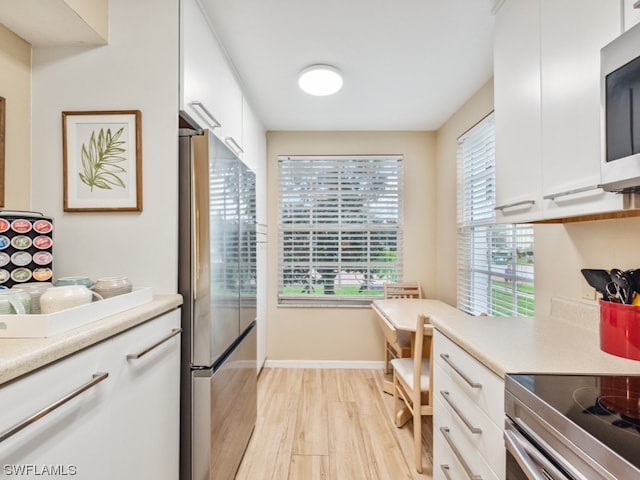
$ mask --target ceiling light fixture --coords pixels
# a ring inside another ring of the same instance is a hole
[[[340,72],[334,67],[327,65],[313,65],[304,69],[300,74],[298,80],[298,84],[303,91],[311,95],[318,96],[326,96],[336,93],[343,86],[343,80]]]

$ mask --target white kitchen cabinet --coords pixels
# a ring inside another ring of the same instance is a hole
[[[260,200],[256,201],[256,232],[257,250],[256,254],[257,274],[256,282],[257,286],[257,357],[258,371],[266,361],[267,338],[267,326],[266,319],[267,315],[266,296],[267,281],[266,270],[267,257],[266,246],[266,201],[261,200],[266,198],[266,133],[262,124],[247,101],[243,100],[243,131],[244,149],[243,160],[252,170],[256,176],[256,198]]]
[[[180,108],[184,111],[203,128],[211,129],[218,138],[226,144],[242,159],[243,131],[242,119],[243,101],[241,89],[222,49],[205,15],[196,0],[183,0],[181,4],[180,39],[181,64],[180,73]]]
[[[640,22],[640,8],[634,8],[634,4],[639,0],[624,0],[624,29],[625,31],[629,29],[633,26]]]
[[[604,0],[570,0],[559,2],[552,0],[506,0],[497,13],[494,50],[496,141],[496,203],[499,208],[496,221],[503,223],[559,219],[624,210],[624,196],[599,189],[601,152],[600,139],[600,49],[621,33],[621,3]]]
[[[494,75],[496,140],[496,216],[499,223],[514,223],[540,219],[542,214],[541,177],[540,70],[539,19],[539,5],[537,1],[523,0],[507,0],[496,14],[494,36]]]
[[[112,344],[104,342],[28,375],[0,388],[0,432],[4,432],[35,414],[62,401],[69,394],[83,387],[87,389],[41,418],[0,442],[0,461],[5,475],[27,479],[44,478],[43,468],[57,469],[59,477],[65,475],[77,478],[89,478],[97,480],[108,480],[112,478],[111,469],[114,461],[110,454],[113,444],[123,441],[122,432],[115,433],[111,427],[110,400],[113,394],[114,366],[109,351]],[[93,386],[88,386],[93,380],[101,380]]]
[[[451,478],[465,478],[479,475],[483,478],[504,480],[506,475],[505,470],[505,451],[503,439],[504,409],[504,381],[437,330],[434,334],[434,413],[433,417],[434,445],[433,478],[447,480],[447,472]]]
[[[99,480],[153,478],[172,480],[178,477],[179,446],[179,334],[172,337],[138,359],[127,358],[128,354],[142,352],[180,324],[179,310],[175,310],[24,376],[0,387],[0,437],[38,412],[60,403],[58,407],[0,441],[0,461],[5,475],[29,479],[58,475]]]
[[[566,217],[624,209],[622,195],[604,191],[597,187],[600,182],[601,149],[600,90],[600,49],[621,34],[621,19],[620,3],[607,0],[586,0],[574,1],[540,0],[541,91],[542,159],[542,184],[544,204],[544,218]]]
[[[110,403],[112,429],[121,439],[113,445],[112,458],[117,459],[112,466],[112,478],[131,479],[153,478],[159,480],[175,480],[179,475],[179,437],[180,367],[180,310],[175,310],[145,323],[114,338],[110,354],[115,361],[113,394]]]

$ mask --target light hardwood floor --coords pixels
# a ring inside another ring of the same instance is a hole
[[[416,473],[413,455],[412,420],[399,430],[393,422],[393,397],[382,392],[382,381],[384,377],[382,370],[316,369],[276,369],[264,368],[260,375],[258,385],[258,416],[255,430],[235,480],[373,480],[432,479],[432,417],[423,418],[423,474]]]

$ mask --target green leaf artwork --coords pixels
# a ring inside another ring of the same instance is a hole
[[[82,144],[81,157],[83,171],[79,175],[81,181],[90,187],[91,191],[96,187],[102,189],[112,189],[116,187],[126,188],[124,182],[120,176],[121,174],[126,173],[126,169],[119,164],[126,161],[124,144],[125,140],[119,140],[124,131],[124,127],[112,134],[111,128],[101,128],[96,137],[96,131],[92,132],[89,140],[88,145]]]

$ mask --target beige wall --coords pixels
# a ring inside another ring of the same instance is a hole
[[[5,196],[4,209],[29,210],[30,206],[30,176],[31,172],[30,163],[30,150],[31,80],[31,46],[0,24],[0,95],[6,99],[5,136]]]
[[[595,301],[582,298],[583,292],[589,289],[580,271],[581,268],[620,268],[624,270],[640,267],[640,218],[605,220],[557,225],[539,225],[535,227],[535,280],[536,314],[549,314],[551,296],[558,296],[593,303]]]
[[[370,308],[321,308],[279,307],[277,303],[277,270],[278,178],[277,155],[327,154],[402,154],[404,158],[404,278],[421,281],[425,295],[434,296],[437,288],[435,256],[436,248],[436,202],[435,134],[431,132],[268,132],[268,222],[269,226],[268,249],[268,360],[297,360],[374,361],[383,359],[383,337]]]
[[[437,133],[437,265],[438,279],[436,297],[441,300],[455,306],[457,302],[457,164],[457,138],[487,115],[493,111],[493,80],[487,83],[443,125]]]

